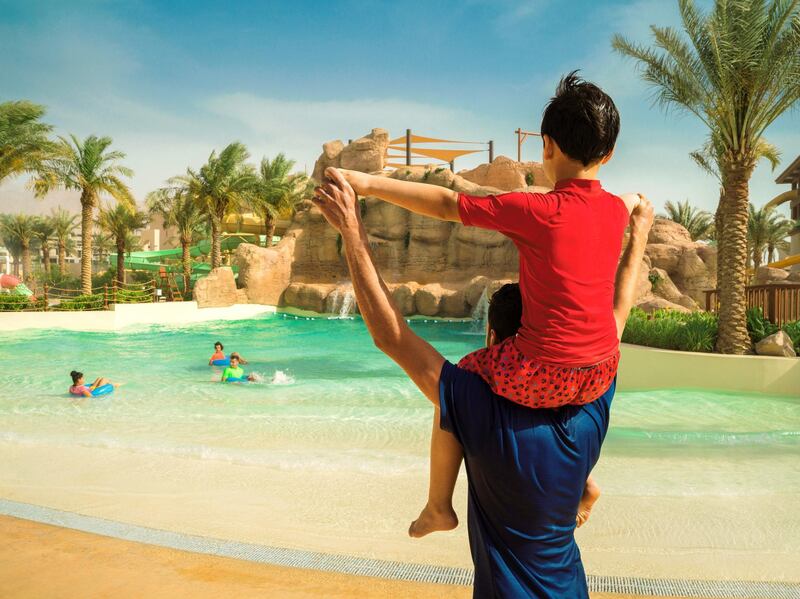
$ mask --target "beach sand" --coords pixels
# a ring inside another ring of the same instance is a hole
[[[0,592],[9,599],[95,597],[170,599],[189,597],[196,599],[244,598],[248,597],[352,599],[383,599],[397,597],[412,599],[468,599],[471,595],[471,587],[397,581],[275,566],[176,550],[126,541],[9,517],[0,517]],[[632,598],[627,595],[594,594],[593,599]]]
[[[419,540],[409,539],[405,533],[410,521],[417,515],[427,488],[427,471],[378,474],[359,471],[357,463],[348,471],[301,468],[277,468],[118,449],[0,442],[0,497],[111,520],[213,538],[400,562],[472,567],[466,531],[466,490],[463,475],[456,490],[456,509],[463,521],[458,529]],[[589,524],[580,529],[577,535],[588,574],[668,578],[800,581],[797,559],[798,520],[790,514],[795,502],[779,495],[758,499],[727,497],[630,497],[607,494],[601,498]],[[789,527],[781,544],[767,532],[780,525]]]

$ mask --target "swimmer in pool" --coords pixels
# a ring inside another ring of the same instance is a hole
[[[213,365],[214,362],[218,360],[224,360],[226,357],[224,353],[224,347],[221,342],[217,341],[214,345],[215,352],[214,353],[209,360],[209,365]],[[244,365],[248,362],[239,356],[239,360],[240,364]]]
[[[222,375],[221,382],[232,382],[255,381],[257,380],[256,376],[252,373],[246,376],[240,365],[242,361],[238,353],[234,352],[230,355],[230,366],[226,367]]]
[[[70,375],[74,384],[68,388],[71,395],[87,397],[92,397],[92,392],[102,386],[110,384],[116,389],[119,385],[113,383],[107,379],[102,377],[98,378],[90,385],[86,385],[84,381],[84,377],[83,373],[76,371],[72,371]]]

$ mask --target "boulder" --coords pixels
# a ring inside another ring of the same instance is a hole
[[[278,305],[281,296],[290,283],[295,245],[295,235],[286,235],[278,245],[271,248],[264,248],[251,244],[242,244],[236,249],[233,260],[239,269],[238,281],[249,303],[273,305]]]
[[[490,282],[487,288],[487,294],[489,301],[497,291],[506,284],[517,283],[518,281],[511,279],[501,279]]]
[[[546,178],[541,164],[537,162],[517,162],[503,155],[496,157],[492,163],[482,164],[473,169],[459,171],[458,176],[482,186],[494,187],[504,191],[516,190],[532,186],[537,186],[552,189],[550,182]]]
[[[660,243],[648,243],[645,250],[645,254],[649,259],[652,267],[661,269],[669,273],[674,272],[677,268],[681,256],[684,248],[673,245]]]
[[[470,307],[466,299],[466,295],[463,289],[459,290],[444,290],[440,306],[440,315],[445,317],[458,318],[463,318],[469,316],[470,312]]]
[[[429,316],[436,316],[439,312],[444,291],[441,285],[437,283],[424,285],[417,290],[415,294],[415,303],[417,311],[420,315]]]
[[[648,236],[648,244],[662,244],[681,247],[695,245],[687,229],[678,223],[668,219],[656,218]]]
[[[776,283],[781,283],[789,278],[790,274],[787,270],[765,266],[761,266],[756,270],[754,282],[756,285],[760,285]]]
[[[678,312],[689,313],[691,310],[681,305],[669,301],[659,297],[650,297],[637,304],[637,307],[641,309],[647,313],[651,313],[657,310],[664,309],[670,309]]]
[[[709,269],[698,253],[697,248],[693,247],[683,248],[677,267],[670,274],[673,281],[683,292],[700,304],[705,304],[705,291],[716,287],[716,277]]]
[[[490,279],[480,274],[479,276],[473,277],[464,289],[466,300],[470,307],[473,308],[478,304],[483,293],[487,291],[487,288],[490,283]]]
[[[399,310],[403,316],[408,316],[416,314],[415,294],[419,287],[418,283],[412,282],[390,286],[393,299]]]
[[[787,333],[781,330],[764,338],[755,345],[756,354],[766,356],[792,357],[796,357],[796,353],[793,347],[791,339]]]
[[[234,305],[237,301],[237,290],[233,270],[229,267],[221,267],[211,270],[208,275],[198,280],[195,284],[193,293],[193,297],[200,308],[213,307],[224,307]]]
[[[324,170],[330,166],[339,168],[341,165],[340,155],[345,145],[339,140],[333,140],[323,144],[323,152],[317,160],[311,178],[320,183],[323,179]]]
[[[381,171],[384,167],[386,151],[389,144],[389,136],[386,130],[377,128],[372,130],[370,134],[355,140],[343,148],[339,156],[341,168],[365,172],[374,172]]]
[[[284,293],[284,303],[291,306],[320,313],[325,311],[327,297],[336,287],[336,285],[328,284],[302,283],[293,283],[287,287]]]
[[[797,271],[790,271],[788,276],[786,280],[787,283],[800,283],[800,270],[795,270]]]

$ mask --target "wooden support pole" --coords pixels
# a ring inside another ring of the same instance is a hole
[[[494,159],[494,144],[493,140],[488,141],[489,162],[490,163],[492,163]]]
[[[407,129],[406,136],[406,165],[409,166],[411,165],[411,129]]]

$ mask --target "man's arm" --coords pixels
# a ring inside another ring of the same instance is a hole
[[[334,173],[339,173],[349,184],[358,195],[375,197],[399,206],[415,213],[447,221],[461,222],[458,207],[458,194],[454,191],[441,186],[422,183],[405,181],[367,174],[361,172],[329,167],[325,172],[326,177],[335,181]]]
[[[630,237],[622,258],[618,266],[615,285],[614,312],[619,339],[621,339],[627,319],[633,304],[637,292],[639,273],[645,251],[649,231],[653,223],[654,215],[652,204],[646,198],[642,197],[640,202],[633,209],[630,219]]]
[[[390,293],[376,268],[371,254],[368,237],[360,218],[356,194],[346,179],[335,170],[328,175],[336,184],[327,184],[317,189],[314,201],[330,224],[341,233],[344,249],[359,310],[377,347],[397,363],[408,375],[428,399],[437,406],[439,402],[439,377],[445,360],[438,351],[412,331],[392,300]]]

